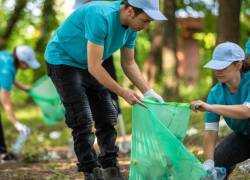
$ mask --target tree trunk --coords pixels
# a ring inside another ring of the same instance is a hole
[[[17,0],[16,3],[14,10],[12,14],[8,20],[8,22],[4,32],[3,33],[0,38],[0,50],[5,48],[7,45],[9,39],[19,19],[21,19],[21,15],[23,11],[24,8],[26,7],[28,0]]]
[[[178,62],[176,54],[177,48],[177,40],[176,23],[176,19],[175,15],[176,9],[176,1],[174,0],[165,0],[164,3],[164,13],[167,17],[168,19],[169,20],[164,22],[163,47],[162,54],[162,66],[163,70],[164,88],[164,92],[163,96],[166,98],[172,97],[174,96],[178,96],[179,92],[178,91],[178,77],[177,68]]]
[[[217,44],[222,43],[228,41],[238,43],[240,38],[240,13],[242,2],[242,0],[219,0],[219,15],[217,25]],[[217,80],[213,74],[213,83],[214,85],[217,81]]]
[[[53,30],[58,26],[58,22],[56,18],[56,13],[54,9],[55,0],[44,0],[43,8],[42,11],[42,15],[41,30],[41,34],[36,44],[35,50],[41,52],[43,52],[50,37],[52,30]]]
[[[217,43],[221,43],[227,41],[229,41],[237,43],[239,42],[240,34],[240,12],[241,8],[242,0],[219,0],[219,11],[218,24],[217,31],[218,35],[217,39]]]
[[[148,82],[151,88],[152,87],[153,87],[155,83],[156,79],[157,72],[158,66],[159,63],[156,62],[161,59],[162,35],[162,25],[161,23],[157,23],[156,27],[153,33],[152,41],[151,41],[152,43],[148,58],[145,61],[143,68],[143,74],[145,78]]]
[[[56,12],[54,8],[55,2],[55,0],[44,0],[42,12],[42,18],[40,27],[40,31],[41,31],[39,39],[37,41],[35,49],[38,59],[44,59],[44,52],[47,44],[50,38],[51,34],[52,31],[58,26],[58,22],[56,18]],[[35,79],[39,78],[41,76],[46,73],[43,71],[37,71],[39,70],[35,71]],[[41,61],[42,67],[46,66],[44,64],[45,61]],[[43,70],[46,68],[44,68],[40,68]]]

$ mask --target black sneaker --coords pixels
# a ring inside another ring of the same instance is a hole
[[[84,180],[95,180],[94,177],[93,173],[84,172]]]
[[[104,169],[103,170],[103,179],[106,180],[125,180],[121,173],[119,168],[117,167],[112,167]]]
[[[94,168],[92,173],[86,172],[84,172],[84,179],[87,180],[103,180],[102,175],[102,169],[98,167],[97,167],[95,168]]]
[[[93,172],[95,180],[103,180],[103,170],[104,169],[97,167],[93,169]]]
[[[12,153],[6,153],[1,155],[1,159],[3,162],[8,161],[16,161],[17,159],[17,157]]]

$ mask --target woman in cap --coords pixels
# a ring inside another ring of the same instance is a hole
[[[13,108],[11,100],[11,93],[12,85],[14,84],[20,89],[27,92],[30,88],[26,86],[15,80],[15,77],[18,69],[22,69],[24,70],[29,68],[36,69],[41,65],[36,61],[35,56],[33,49],[28,46],[17,46],[14,50],[12,54],[6,51],[0,51],[0,101],[3,108],[8,118],[13,124],[17,131],[26,135],[30,132],[29,128],[24,125],[17,120],[15,115],[13,111]],[[7,153],[6,145],[5,144],[3,130],[1,121],[0,117],[0,155],[2,160],[10,160],[13,156]]]
[[[217,167],[225,167],[227,171],[227,176],[232,171],[236,164],[250,158],[250,130],[249,126],[250,122],[249,120],[250,116],[250,72],[243,73],[242,70],[243,64],[245,60],[245,56],[244,52],[237,44],[229,42],[218,44],[213,53],[213,59],[204,66],[207,68],[213,69],[218,82],[210,91],[208,96],[207,103],[200,100],[194,101],[192,103],[192,108],[196,111],[206,111],[205,120],[204,147],[204,153],[205,161],[203,164],[205,170],[210,173]],[[224,118],[227,124],[233,131],[228,137],[226,137],[215,149],[216,142],[218,135],[220,116]]]

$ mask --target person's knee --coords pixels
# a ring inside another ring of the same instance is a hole
[[[223,158],[224,160],[223,155],[223,150],[217,147],[215,150],[214,154],[214,158],[215,166],[220,167],[222,167],[224,164]]]
[[[93,122],[91,117],[90,115],[86,115],[86,113],[82,112],[78,112],[70,111],[72,112],[67,112],[66,114],[66,118],[65,122],[68,127],[72,129],[78,128],[79,127],[83,127],[83,129],[89,128],[93,126]]]
[[[101,130],[102,129],[114,129],[115,126],[117,122],[118,114],[115,108],[114,107],[110,107],[107,111],[107,109],[99,114],[97,115],[95,115],[95,127],[97,131]]]
[[[79,145],[79,143],[82,144],[80,143],[85,143],[85,146],[91,146],[93,145],[95,140],[95,136],[94,134],[92,125],[87,126],[83,124],[76,126],[72,129],[72,135],[74,140],[75,146]],[[76,147],[74,147],[77,149],[80,149]]]
[[[89,125],[84,124],[80,124],[75,126],[72,128],[72,135],[75,136],[79,136],[81,135],[93,133],[93,128],[92,124],[87,124]]]
[[[107,130],[111,130],[115,129],[115,126],[117,122],[117,117],[115,112],[107,114],[106,115],[102,117],[104,118],[100,118],[96,121],[95,126],[97,132],[104,129],[104,130],[106,129]]]
[[[65,103],[65,107],[66,111],[65,116],[66,114],[66,118],[65,122],[67,126],[73,130],[72,133],[75,136],[77,136],[77,134],[88,134],[92,132],[93,124],[93,122],[91,112],[88,106],[81,107],[81,106],[79,103],[75,102],[76,103],[72,102],[68,103]]]
[[[83,126],[87,127],[92,125],[93,120],[89,105],[86,102],[83,98],[74,96],[74,97],[64,100],[64,102],[66,121],[67,126],[72,129],[76,127]]]
[[[227,152],[225,152],[223,148],[219,147],[218,146],[215,150],[214,157],[215,166],[218,167],[222,167],[226,169],[227,175],[229,175],[232,171],[234,169],[235,165],[231,162],[230,157],[229,158]]]

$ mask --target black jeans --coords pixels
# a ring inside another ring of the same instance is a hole
[[[102,65],[114,80],[117,81],[116,71],[113,61],[113,56],[111,56],[105,60]],[[118,97],[117,94],[116,94],[111,91],[109,91],[111,95],[111,97],[115,104],[118,114],[121,114],[121,110]]]
[[[247,136],[239,134],[233,132],[218,145],[215,150],[214,161],[215,159],[215,165],[218,167],[225,167],[227,170],[227,175],[229,175],[235,167],[236,164],[244,161],[250,158],[250,138]]]
[[[2,124],[1,113],[1,109],[0,111],[0,153],[6,153],[7,151],[7,150],[4,138],[4,133]]]
[[[74,142],[74,149],[79,162],[78,167],[78,171],[91,172],[93,168],[101,165],[104,168],[117,166],[117,155],[118,149],[115,145],[117,134],[115,127],[114,128],[117,117],[117,112],[111,98],[110,94],[106,88],[102,85],[86,70],[64,65],[53,65],[47,64],[48,74],[52,80],[59,94],[65,109],[66,123],[68,127],[72,129],[72,134]],[[100,154],[98,159],[93,147],[95,136],[93,132],[93,122],[95,122],[96,135],[100,149]]]

